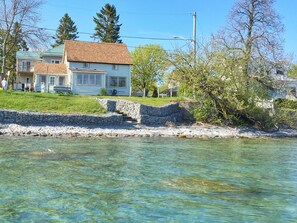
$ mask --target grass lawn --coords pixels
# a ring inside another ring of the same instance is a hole
[[[77,114],[102,114],[106,112],[104,108],[95,100],[95,97],[89,96],[67,95],[62,95],[46,93],[17,92],[15,91],[0,91],[0,108],[2,108],[21,111],[25,110],[42,112],[46,112],[68,114],[74,113]]]
[[[10,91],[0,91],[0,108],[22,111],[27,110],[29,111],[46,112],[68,114],[101,114],[106,113],[105,109],[95,100],[96,96],[69,95],[64,95],[45,93],[26,92]],[[139,103],[152,106],[162,106],[174,101],[182,100],[179,98],[173,98],[167,97],[163,98],[139,97],[106,96],[99,96],[99,98],[116,99],[128,100]]]
[[[171,102],[174,102],[182,100],[181,98],[175,98],[177,97],[172,98],[168,97],[161,98],[143,97],[128,97],[120,96],[98,96],[98,98],[111,99],[127,100],[143,104],[153,106],[162,106],[167,104]]]

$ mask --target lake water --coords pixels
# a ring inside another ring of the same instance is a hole
[[[0,137],[0,222],[297,222],[297,139],[260,139],[254,140],[232,139],[207,140],[195,139],[168,139],[160,138],[66,139],[22,137],[17,138],[7,137]]]

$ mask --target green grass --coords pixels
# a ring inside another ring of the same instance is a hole
[[[13,91],[0,91],[0,108],[22,111],[26,110],[30,111],[45,112],[57,113],[66,114],[100,114],[106,113],[105,109],[95,100],[95,96],[66,95],[53,94],[47,93],[21,92]],[[167,104],[173,101],[178,101],[182,99],[178,98],[172,98],[168,97],[164,98],[138,97],[107,96],[106,96],[99,96],[99,98],[113,99],[128,100],[139,103],[152,106],[162,106]]]
[[[11,91],[0,91],[0,108],[22,111],[26,110],[31,111],[46,112],[68,114],[102,114],[106,112],[104,108],[95,100],[95,97],[89,96],[67,95],[63,95],[44,93],[19,92]]]
[[[153,106],[162,106],[167,104],[171,102],[174,102],[182,100],[181,98],[173,98],[167,97],[161,98],[143,97],[133,97],[115,96],[98,96],[98,98],[110,99],[127,100],[143,104]]]

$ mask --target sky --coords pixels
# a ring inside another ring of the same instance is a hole
[[[49,0],[41,7],[41,19],[38,25],[40,27],[56,30],[59,25],[59,21],[67,12],[77,26],[79,34],[79,40],[86,41],[93,41],[90,34],[94,33],[95,24],[92,19],[106,3],[114,4],[120,17],[121,28],[120,34],[124,43],[128,46],[130,51],[139,45],[150,44],[159,44],[167,50],[172,50],[176,48],[190,47],[190,41],[184,40],[191,39],[193,34],[193,13],[197,12],[197,43],[207,41],[212,33],[215,33],[226,25],[228,13],[237,0],[148,0],[144,1],[136,0],[112,0],[108,1],[96,0]],[[296,62],[297,58],[297,0],[276,0],[275,9],[281,15],[283,24],[285,25],[284,40],[284,47],[286,54]],[[180,36],[184,39],[174,39],[173,36]],[[48,31],[54,35],[55,31]]]

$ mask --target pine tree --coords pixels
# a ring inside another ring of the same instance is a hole
[[[92,36],[95,38],[99,38],[100,41],[104,42],[117,43],[121,43],[122,41],[119,34],[121,24],[119,24],[119,15],[117,15],[115,6],[114,5],[106,4],[100,11],[100,13],[96,13],[97,17],[94,17],[93,20],[94,21],[96,25],[95,30],[95,34]]]
[[[60,20],[60,24],[57,30],[55,38],[55,44],[52,45],[52,47],[54,47],[63,44],[65,40],[74,40],[78,38],[78,35],[77,28],[74,22],[68,14],[66,13]]]

